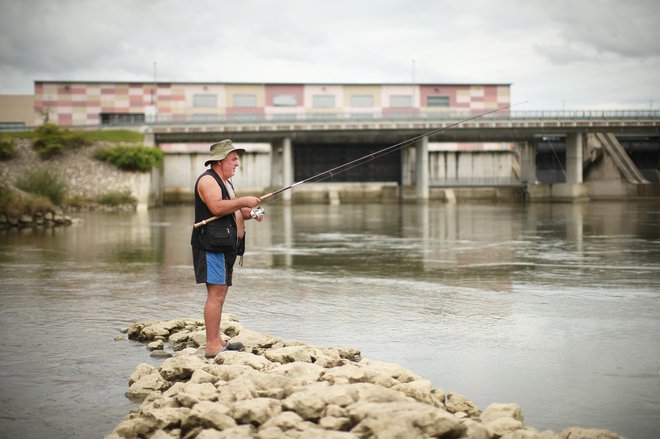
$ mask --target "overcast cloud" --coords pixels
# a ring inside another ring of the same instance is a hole
[[[523,109],[563,109],[660,108],[660,3],[656,0],[521,1],[517,0],[365,0],[361,1],[269,0],[0,0],[0,94],[32,94],[34,80],[154,81],[173,81],[361,83],[512,83],[512,102],[527,101]]]

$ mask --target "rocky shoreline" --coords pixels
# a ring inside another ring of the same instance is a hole
[[[241,352],[223,352],[213,359],[204,359],[202,346],[205,340],[203,320],[194,319],[138,322],[123,330],[130,339],[146,343],[153,356],[167,357],[159,367],[140,363],[129,379],[128,398],[140,403],[105,439],[134,438],[261,438],[448,438],[519,439],[528,438],[551,439],[622,439],[619,435],[606,430],[572,427],[558,433],[549,430],[539,431],[525,424],[521,407],[514,403],[494,403],[482,410],[463,395],[432,387],[431,382],[396,364],[362,358],[359,349],[337,346],[321,348],[294,341],[286,341],[244,328],[234,315],[223,314],[222,333],[227,340],[243,342],[245,349]]]
[[[12,215],[4,213],[0,213],[0,230],[12,228],[47,228],[70,225],[77,220],[65,214],[63,208],[58,207],[54,209],[46,212],[39,212],[32,214],[25,213]]]

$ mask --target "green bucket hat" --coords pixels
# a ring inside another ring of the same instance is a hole
[[[205,161],[204,165],[208,166],[211,162],[223,160],[230,152],[235,151],[240,155],[245,152],[245,149],[235,147],[230,139],[226,139],[211,145],[210,150],[211,156]]]

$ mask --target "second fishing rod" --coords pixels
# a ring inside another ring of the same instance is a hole
[[[461,120],[443,127],[434,129],[423,133],[387,147],[355,159],[317,174],[284,187],[275,191],[263,195],[259,197],[263,204],[273,200],[276,196],[286,191],[306,183],[313,182],[317,182],[329,178],[386,155],[397,151],[425,137],[440,133],[472,120],[478,119],[487,115],[499,112],[510,108],[521,103],[516,103],[496,108]],[[218,216],[214,216],[194,224],[195,229],[219,218]],[[253,209],[253,215],[263,215],[265,212],[261,206]]]

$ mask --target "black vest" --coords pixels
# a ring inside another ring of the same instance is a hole
[[[236,251],[238,245],[237,228],[234,214],[231,213],[197,228],[193,227],[191,239],[191,245],[207,251],[217,252]],[[210,175],[216,180],[221,190],[223,200],[231,199],[229,194],[221,179],[215,171],[209,169],[200,175],[197,180],[194,187],[195,213],[195,223],[208,219],[214,216],[201,198],[198,191],[198,184],[200,179],[206,175]],[[229,244],[218,242],[215,238],[219,237],[225,241],[230,242]]]

